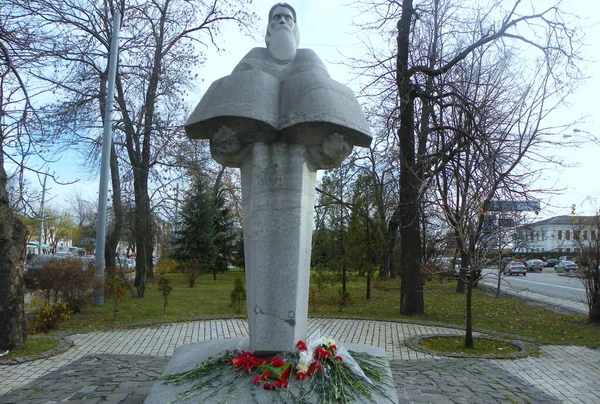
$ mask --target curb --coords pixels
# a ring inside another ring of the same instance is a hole
[[[453,334],[431,334],[408,338],[405,342],[409,348],[422,352],[438,356],[458,358],[496,359],[517,359],[524,358],[533,354],[536,354],[538,350],[536,345],[522,341],[497,338],[485,336],[474,336],[473,339],[483,339],[491,341],[496,341],[506,343],[515,346],[518,350],[518,352],[507,354],[476,354],[460,353],[442,352],[431,350],[420,345],[421,340],[429,339],[439,337],[457,337]]]
[[[69,339],[64,337],[60,337],[59,345],[55,348],[48,351],[43,352],[39,354],[35,355],[8,360],[4,360],[0,359],[0,365],[16,365],[36,360],[43,359],[62,353],[66,351],[74,345],[73,341]],[[30,338],[37,338],[56,339],[56,337],[48,336],[43,336],[41,337],[27,337]]]

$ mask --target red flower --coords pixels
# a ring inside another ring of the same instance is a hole
[[[275,357],[271,359],[271,362],[275,367],[279,367],[283,366],[283,362],[282,358],[278,357]]]
[[[338,349],[336,345],[331,345],[328,349],[332,352],[338,351],[336,350]]]
[[[276,388],[273,384],[267,383],[266,382],[263,386],[264,389],[267,390],[276,390]]]
[[[310,365],[308,370],[307,373],[308,376],[312,376],[314,372],[315,373],[321,371],[322,371],[322,367],[319,363],[315,362],[312,362]]]
[[[273,382],[273,385],[277,388],[287,388],[288,386],[288,382],[284,380],[280,380],[282,381],[277,381]]]
[[[253,380],[253,385],[256,386],[257,386],[262,380],[261,376],[256,376]]]
[[[336,355],[334,359],[341,362],[343,360],[341,356],[338,355],[337,357]]]
[[[295,376],[297,380],[301,380],[301,381],[306,379],[307,374],[304,372],[297,372]]]
[[[319,348],[316,348],[313,356],[315,360],[321,360],[331,356],[331,352],[330,352],[326,350],[321,347],[317,347]]]
[[[288,379],[291,372],[291,366],[289,366],[284,372],[281,377],[282,380],[286,380]]]
[[[306,345],[302,340],[298,341],[296,345],[296,349],[299,351],[306,351],[307,349]]]
[[[263,358],[256,358],[251,352],[241,351],[237,356],[228,360],[229,364],[239,371],[244,371],[249,373],[262,364],[266,363],[270,363],[270,360]]]

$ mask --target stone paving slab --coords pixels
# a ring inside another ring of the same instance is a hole
[[[399,403],[516,403],[561,403],[555,397],[513,375],[497,365],[484,361],[469,359],[450,359],[422,360],[398,360],[390,361]],[[132,355],[120,355],[98,354],[84,357],[60,369],[49,373],[33,382],[25,388],[15,390],[0,398],[0,404],[87,403],[143,403],[154,382],[160,375],[167,362],[166,357],[147,357]]]
[[[309,319],[309,332],[319,332],[341,343],[369,344],[382,348],[391,362],[399,397],[403,403],[440,402],[458,403],[473,402],[503,402],[507,391],[501,385],[510,386],[511,391],[516,392],[513,402],[557,402],[581,404],[600,404],[600,391],[597,384],[600,379],[600,350],[569,346],[542,346],[539,356],[515,360],[477,360],[445,359],[409,349],[405,344],[405,339],[421,335],[452,333],[462,335],[463,331],[451,328],[395,322],[343,319]],[[154,377],[158,377],[175,348],[185,343],[217,339],[247,338],[247,322],[241,319],[228,319],[167,324],[155,327],[83,333],[70,336],[75,346],[56,356],[17,365],[0,365],[0,403],[56,403],[75,397],[81,402],[120,402],[127,403],[142,402]],[[475,383],[468,382],[472,369],[475,373]],[[484,372],[488,367],[493,377],[487,377]]]
[[[400,403],[462,403],[466,404],[485,403],[561,403],[558,399],[498,366],[488,361],[471,359],[441,359],[439,360],[416,360],[412,361],[398,360],[391,361],[392,371]]]
[[[95,354],[78,359],[58,370],[53,371],[37,379],[23,388],[14,390],[6,395],[0,397],[0,404],[87,403],[109,402],[120,403],[142,403],[154,384],[161,374],[168,361],[167,357],[159,357],[128,355]]]
[[[524,380],[558,398],[561,402],[577,404],[600,404],[600,350],[576,346],[542,346],[538,357],[529,357],[513,361],[492,361],[509,373],[517,375]]]

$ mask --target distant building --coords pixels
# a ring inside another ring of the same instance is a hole
[[[594,216],[578,216],[565,215],[554,217],[529,224],[516,229],[516,235],[514,252],[523,253],[537,253],[552,252],[578,255],[582,246],[588,245],[592,242],[596,243],[600,227],[600,217]]]

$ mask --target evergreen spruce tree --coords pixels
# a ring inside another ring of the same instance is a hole
[[[232,262],[234,266],[245,269],[244,241],[242,229],[238,229],[234,231],[234,238],[232,250]]]
[[[217,232],[215,226],[217,214],[211,188],[203,177],[197,176],[189,196],[182,209],[181,214],[182,223],[181,229],[176,233],[174,258],[179,261],[181,267],[188,277],[190,287],[194,286],[196,277],[202,273],[209,273],[215,271],[217,257],[219,252],[216,244]]]
[[[228,204],[226,199],[223,194],[223,190],[218,191],[214,201],[215,207],[215,229],[216,233],[215,242],[218,252],[215,265],[213,268],[213,277],[216,281],[216,273],[223,273],[228,270],[228,266],[231,261],[233,247],[235,236],[232,210]]]

